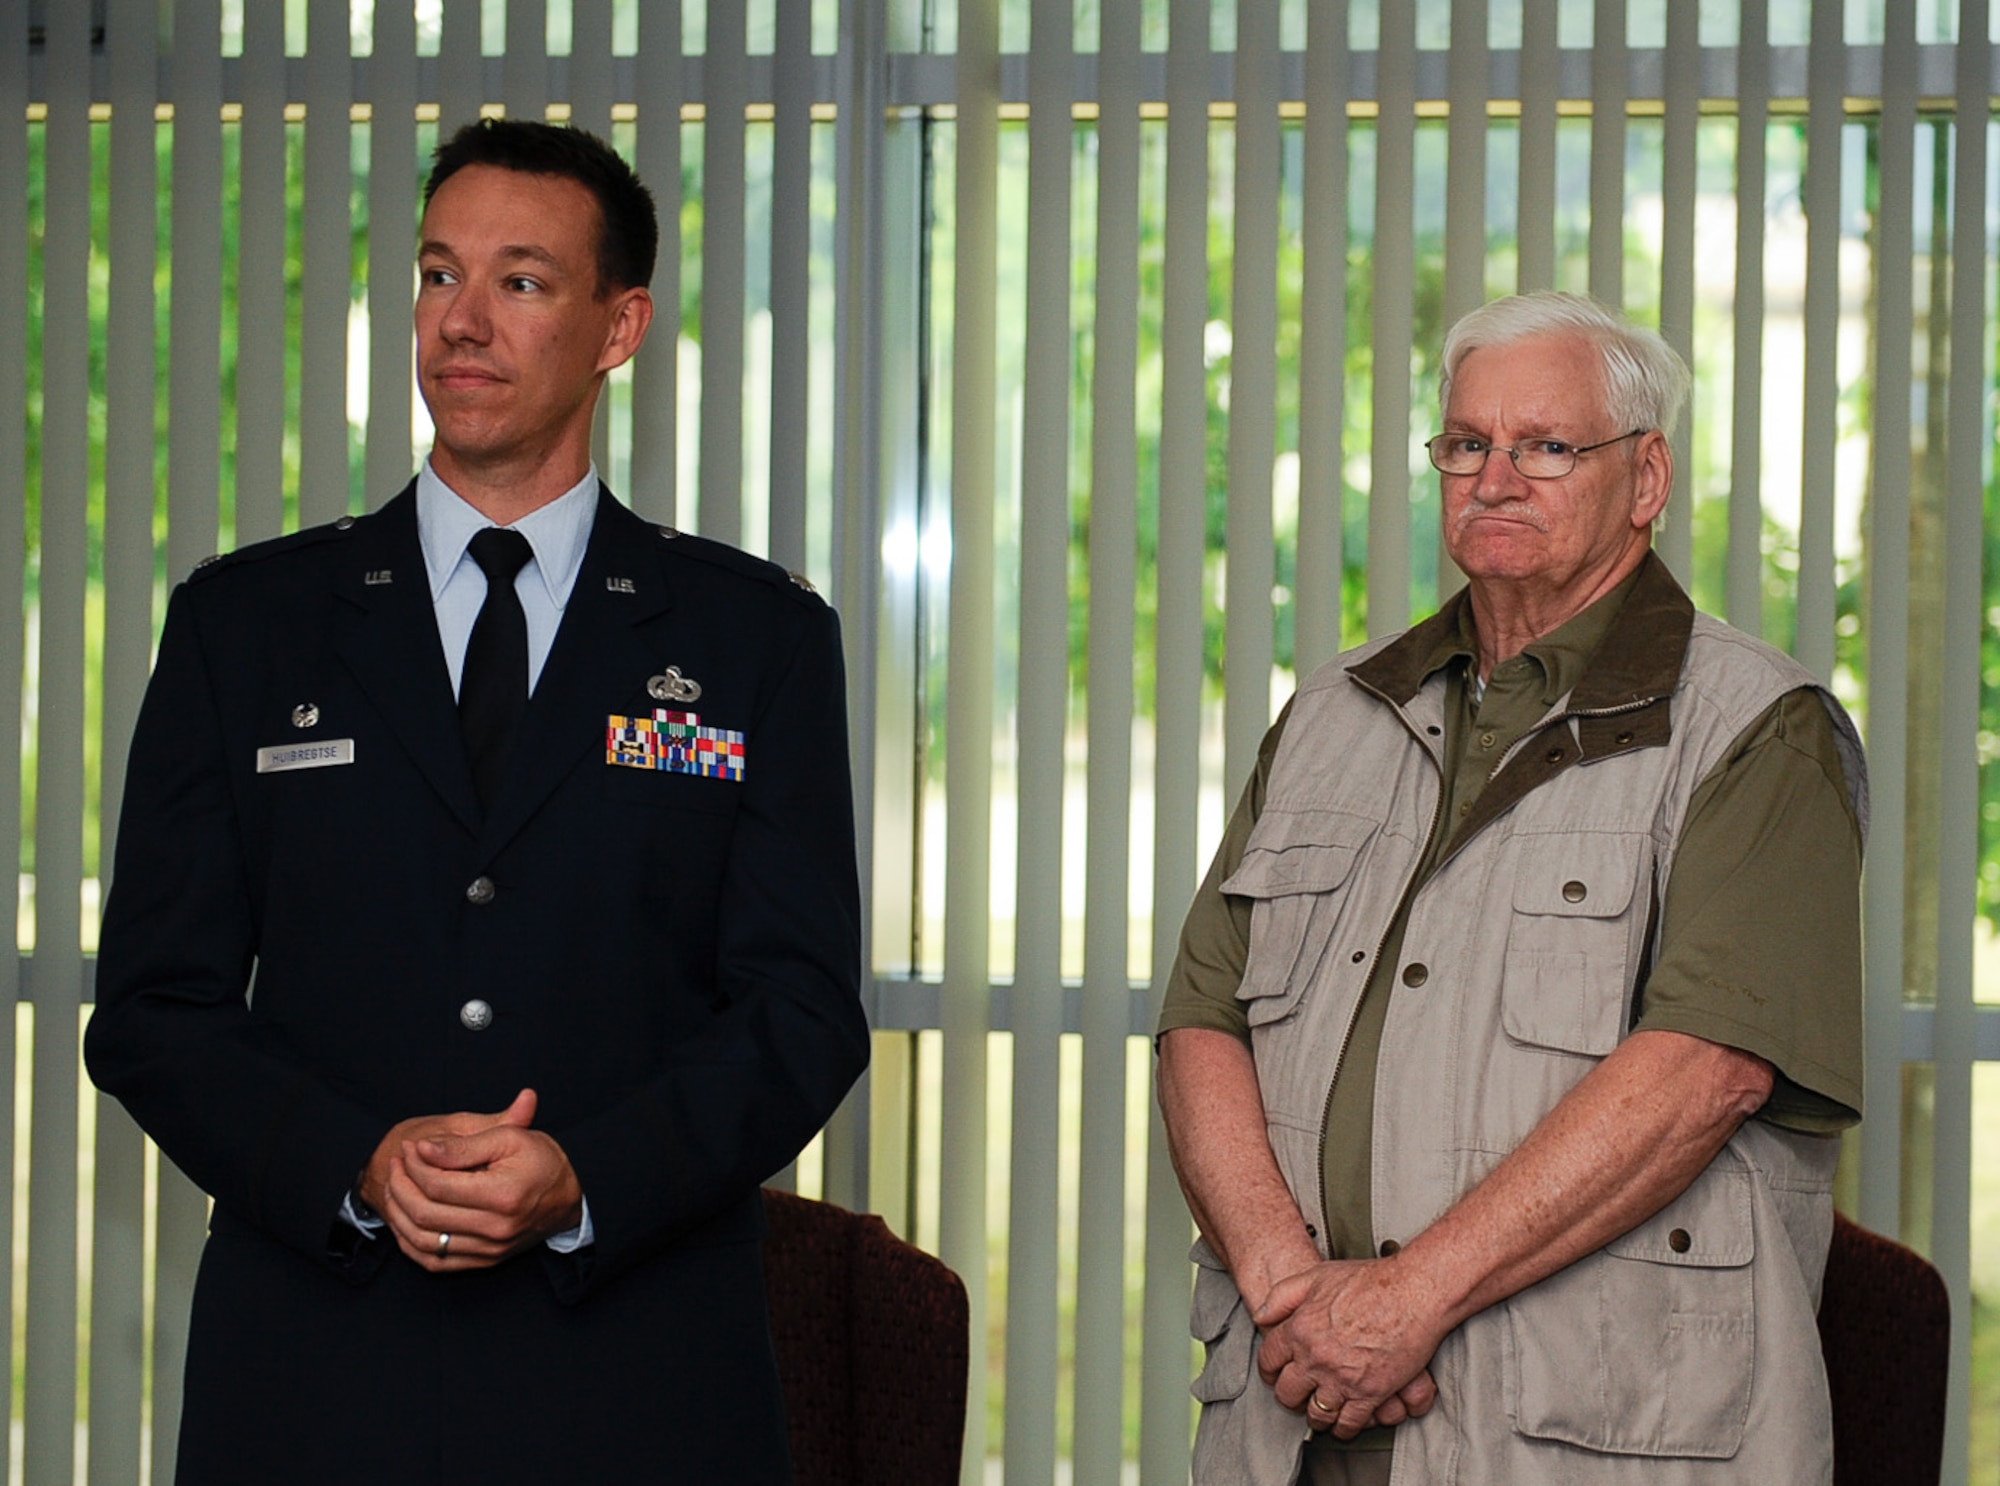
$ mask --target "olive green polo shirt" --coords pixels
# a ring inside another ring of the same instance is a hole
[[[1859,1120],[1862,1052],[1857,1018],[1823,1016],[1821,1007],[1860,997],[1859,904],[1860,838],[1829,718],[1816,693],[1788,693],[1752,722],[1693,795],[1663,905],[1658,957],[1647,981],[1635,1030],[1675,1030],[1751,1052],[1774,1064],[1778,1081],[1760,1116],[1795,1130],[1833,1131]],[[1475,684],[1477,648],[1470,605],[1425,661],[1425,675],[1446,672],[1443,812],[1378,953],[1327,1101],[1322,1172],[1329,1251],[1338,1259],[1371,1253],[1370,1158],[1374,1095],[1378,1053],[1412,899],[1436,868],[1499,761],[1579,681],[1635,581],[1630,577],[1612,593],[1496,669],[1479,696]],[[1248,1021],[1236,994],[1247,958],[1252,900],[1222,894],[1219,884],[1236,870],[1262,807],[1269,774],[1290,708],[1267,735],[1212,866],[1189,909],[1158,1028],[1207,1027],[1250,1041]],[[1354,1446],[1387,1448],[1393,1431],[1367,1431]]]

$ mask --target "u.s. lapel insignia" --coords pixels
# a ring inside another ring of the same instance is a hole
[[[627,577],[606,576],[606,589],[610,592],[630,595],[636,592],[633,580]]]
[[[364,586],[384,586],[392,583],[392,569],[382,569],[368,570],[364,575]]]
[[[648,694],[656,701],[690,703],[699,699],[702,694],[702,686],[696,681],[683,675],[676,666],[668,665],[663,673],[649,678],[647,685]]]
[[[607,719],[606,762],[610,765],[685,774],[743,782],[747,753],[745,733],[703,725],[697,714],[661,708],[649,718],[613,714]]]

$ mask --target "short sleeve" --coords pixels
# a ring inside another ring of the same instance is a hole
[[[1755,1054],[1771,1063],[1780,1077],[1761,1116],[1788,1128],[1826,1133],[1859,1121],[1862,1103],[1862,979],[1859,888],[1862,842],[1825,702],[1815,690],[1788,693],[1751,724],[1694,793],[1666,887],[1658,959],[1646,985],[1637,1030],[1675,1030]]]
[[[1219,885],[1237,869],[1262,809],[1271,766],[1290,711],[1289,702],[1260,745],[1256,763],[1228,823],[1214,859],[1192,901],[1182,927],[1177,956],[1163,995],[1157,1034],[1188,1026],[1224,1031],[1249,1043],[1249,1023],[1236,994],[1246,966],[1251,923],[1251,899],[1224,895]]]

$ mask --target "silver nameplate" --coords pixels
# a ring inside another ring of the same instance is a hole
[[[354,739],[344,738],[259,748],[256,757],[256,769],[259,774],[350,764],[354,763]]]

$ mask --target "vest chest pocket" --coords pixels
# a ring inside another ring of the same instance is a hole
[[[1501,1009],[1503,1031],[1517,1042],[1559,1051],[1600,1057],[1611,1052],[1625,1033],[1627,995],[1632,977],[1634,930],[1631,916],[1648,860],[1648,841],[1641,835],[1565,833],[1517,838],[1513,871],[1513,914],[1508,933]]]
[[[1220,885],[1224,894],[1253,899],[1251,936],[1243,980],[1237,992],[1252,1026],[1267,1024],[1291,1013],[1297,1006],[1332,937],[1342,893],[1378,823],[1361,817],[1329,811],[1267,811],[1258,820],[1237,870]]]

